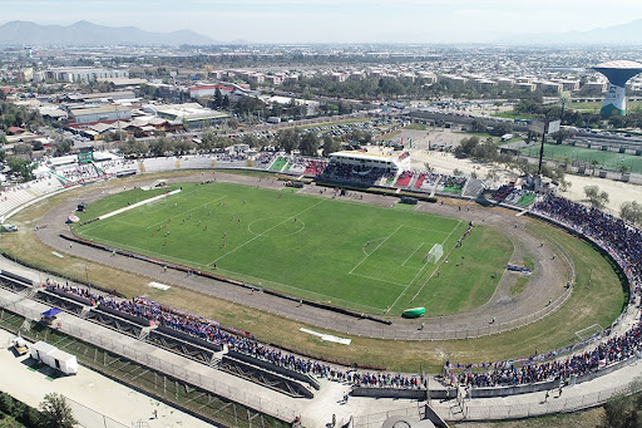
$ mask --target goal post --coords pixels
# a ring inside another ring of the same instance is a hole
[[[424,259],[425,262],[437,264],[443,255],[443,246],[439,244],[434,244]]]

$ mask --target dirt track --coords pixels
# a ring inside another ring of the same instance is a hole
[[[112,181],[92,186],[95,192],[78,197],[72,197],[37,220],[38,236],[44,243],[58,251],[149,277],[159,282],[191,289],[216,297],[297,320],[312,325],[347,334],[389,339],[416,340],[435,340],[470,337],[503,331],[527,324],[538,317],[555,310],[561,302],[567,278],[571,276],[571,268],[561,253],[553,260],[554,249],[548,244],[540,246],[541,239],[525,230],[526,216],[516,217],[514,212],[497,208],[483,208],[467,201],[446,199],[442,204],[419,204],[417,210],[462,219],[485,225],[506,235],[514,244],[514,252],[511,261],[520,262],[527,253],[535,260],[535,269],[526,289],[519,294],[511,295],[510,289],[518,275],[505,271],[492,298],[485,304],[467,313],[436,317],[427,317],[419,321],[394,317],[390,326],[313,307],[262,293],[254,293],[238,286],[193,275],[188,277],[184,272],[169,270],[165,273],[160,266],[88,247],[75,244],[71,249],[69,243],[58,235],[69,231],[64,221],[80,202],[90,202],[123,190],[123,181]],[[281,182],[268,179],[259,180],[255,177],[217,172],[213,175],[197,173],[190,176],[171,177],[168,182],[200,181],[208,179],[274,188],[282,188]],[[347,196],[350,200],[391,207],[399,198],[367,194],[363,194],[363,199]],[[153,183],[158,178],[142,176],[133,183],[139,187]],[[302,192],[320,195],[318,188],[309,185]],[[426,323],[422,330],[418,327],[422,322]],[[554,302],[549,307],[549,298]],[[324,192],[329,198],[331,192]]]

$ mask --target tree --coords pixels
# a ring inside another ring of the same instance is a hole
[[[245,134],[241,139],[241,143],[243,144],[247,144],[248,146],[252,148],[256,148],[260,146],[260,144],[261,144],[259,140],[255,135],[251,134]]]
[[[73,428],[78,423],[73,416],[73,412],[66,400],[65,397],[57,393],[50,393],[45,395],[43,402],[40,403],[40,409],[42,417],[42,428]]]
[[[298,129],[294,128],[290,128],[288,129],[280,130],[277,134],[276,139],[281,149],[288,153],[290,153],[295,149],[299,147],[300,143],[300,133]]]
[[[178,154],[182,155],[187,153],[191,151],[194,147],[194,144],[188,139],[186,139],[182,138],[175,142],[174,141],[173,147],[174,151],[178,152]]]
[[[219,88],[217,87],[215,91],[214,100],[214,106],[215,108],[219,108],[222,107],[223,103],[223,97],[221,92]]]
[[[620,210],[620,215],[623,220],[631,223],[635,225],[642,225],[642,204],[635,201],[630,201],[622,203]]]
[[[609,197],[608,193],[604,191],[600,191],[598,186],[593,185],[584,187],[584,192],[590,203],[593,207],[598,208],[603,208],[609,201]]]
[[[134,138],[131,137],[124,141],[119,144],[120,151],[124,154],[129,155],[143,155],[149,151],[149,147],[145,143]]]
[[[491,135],[496,136],[501,136],[507,134],[509,134],[513,132],[513,128],[512,123],[508,122],[500,122],[500,123],[493,125],[492,129],[489,129],[488,133]]]
[[[56,150],[55,148],[54,156],[62,156],[67,154],[71,152],[72,146],[67,138],[60,143],[56,145]]]
[[[473,136],[469,138],[462,139],[459,146],[455,150],[455,156],[459,158],[463,158],[471,156],[473,152],[479,145],[480,140],[478,136]]]
[[[167,152],[171,152],[174,150],[174,146],[173,142],[164,137],[160,137],[149,144],[149,149],[154,156],[164,156]]]
[[[487,132],[487,126],[484,120],[480,118],[475,118],[471,124],[471,128],[472,132],[483,133]]]
[[[230,100],[228,95],[227,94],[223,97],[222,101],[221,106],[222,109],[228,109],[230,105]]]
[[[228,119],[227,124],[229,128],[234,129],[238,128],[239,124],[238,120],[237,119],[232,117]]]
[[[14,147],[14,153],[17,155],[26,155],[30,157],[31,159],[32,151],[32,146],[29,144],[24,143],[20,143],[15,146]]]
[[[341,142],[337,139],[330,135],[325,135],[323,142],[323,148],[322,155],[325,157],[329,157],[330,154],[341,150]]]
[[[620,428],[639,428],[642,424],[642,394],[638,393],[630,396],[620,396],[610,399],[604,406],[605,411],[602,423],[599,427]]]
[[[301,154],[311,156],[317,156],[318,154],[319,140],[315,132],[307,132],[303,137],[300,142],[299,147]]]
[[[26,160],[19,158],[15,157],[11,157],[7,159],[7,164],[11,171],[13,173],[20,176],[24,181],[29,181],[33,179],[32,171],[36,166],[30,160]]]

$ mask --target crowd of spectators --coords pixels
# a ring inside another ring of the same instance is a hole
[[[409,186],[415,174],[415,172],[411,170],[404,170],[399,176],[396,183],[396,186],[401,187],[405,187]]]
[[[373,185],[391,172],[389,168],[373,167],[367,167],[359,165],[352,165],[335,162],[330,162],[324,171],[323,175],[333,181],[361,184],[362,185]]]
[[[274,153],[270,152],[262,152],[256,156],[254,160],[254,166],[257,168],[268,168],[273,161],[274,159]]]
[[[624,270],[637,280],[642,279],[642,234],[639,230],[629,226],[622,220],[595,208],[585,206],[554,195],[550,195],[533,205],[532,210],[556,220],[593,239],[603,248],[607,250],[621,265]]]
[[[364,372],[350,369],[346,370],[326,363],[298,356],[260,343],[250,334],[237,330],[233,333],[220,327],[219,323],[198,315],[176,309],[142,297],[136,297],[130,300],[115,299],[92,291],[88,288],[48,282],[45,287],[77,295],[91,301],[93,305],[100,305],[129,315],[147,320],[156,325],[160,325],[203,340],[226,346],[230,349],[296,372],[315,375],[322,378],[364,386],[411,388],[419,387],[420,383],[416,376],[378,372]]]
[[[249,159],[249,155],[246,153],[243,152],[239,153],[220,153],[216,155],[216,157],[217,161],[224,162],[245,162]]]
[[[328,161],[321,160],[307,159],[304,172],[305,175],[317,176],[322,174],[328,165]]]
[[[466,182],[468,178],[464,177],[460,177],[448,176],[442,175],[442,179],[441,182],[443,186],[444,190],[451,191],[458,193],[462,192]]]
[[[515,189],[514,185],[508,184],[504,184],[497,189],[492,192],[491,194],[491,198],[496,201],[499,202],[503,202]]]
[[[105,175],[100,171],[91,163],[85,164],[75,164],[72,166],[59,167],[56,171],[59,175],[62,175],[66,179],[72,182],[83,183],[95,180],[103,177]]]
[[[565,358],[547,362],[540,362],[542,356],[533,356],[518,365],[511,362],[476,364],[467,365],[446,363],[445,371],[450,381],[479,387],[510,386],[545,381],[567,381],[572,376],[582,376],[618,362],[624,361],[642,351],[642,314],[638,312],[633,326],[620,335],[613,334],[608,330],[602,333],[605,338],[591,349]],[[640,288],[642,276],[642,235],[639,230],[629,226],[622,220],[596,209],[550,194],[533,204],[532,211],[553,219],[574,230],[594,240],[617,260],[628,278],[631,288],[631,302],[634,306],[640,297]],[[513,190],[506,187],[500,190],[497,198],[507,197]]]
[[[599,344],[593,349],[558,360],[541,363],[528,363],[517,366],[507,363],[500,364],[488,363],[489,370],[477,372],[473,371],[472,365],[452,365],[446,361],[445,369],[451,380],[457,383],[479,387],[511,386],[546,381],[567,381],[574,375],[579,377],[598,370],[609,365],[629,358],[639,352],[642,339],[642,328],[639,319],[634,328],[630,329],[620,336],[615,336]]]

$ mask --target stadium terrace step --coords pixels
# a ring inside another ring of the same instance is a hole
[[[221,362],[221,370],[225,371],[269,388],[295,398],[306,398],[310,399],[314,398],[314,392],[305,385],[296,380],[285,377],[278,373],[273,372],[245,361],[239,360],[228,354],[225,354]],[[238,356],[240,354],[234,353]]]
[[[45,290],[38,290],[34,297],[37,300],[48,305],[54,306],[66,312],[72,313],[78,315],[82,313],[85,307],[85,306],[79,303],[74,301],[49,292]]]
[[[161,332],[166,335],[179,339],[186,342],[191,342],[191,343],[200,347],[208,349],[214,352],[220,352],[224,349],[220,344],[214,343],[176,330],[168,327],[162,326],[158,326],[157,331]]]
[[[145,331],[147,335],[145,339],[148,343],[153,344],[175,353],[186,357],[207,365],[211,365],[214,360],[214,352],[210,349],[203,348],[188,341],[185,341],[173,336],[168,335],[163,332],[154,329]]]
[[[150,326],[150,321],[146,319],[129,314],[109,307],[102,304],[96,307],[96,310],[127,320],[133,323],[141,326],[146,327]]]
[[[143,329],[140,325],[128,321],[117,316],[112,315],[104,311],[100,311],[93,307],[86,315],[86,319],[100,324],[122,333],[126,334],[135,338],[139,338]]]
[[[232,350],[229,350],[226,355],[237,360],[243,361],[253,365],[279,374],[280,375],[288,377],[299,382],[303,382],[308,384],[315,389],[319,390],[321,386],[318,380],[307,374],[292,370],[272,363],[266,360],[257,358],[247,354]]]

